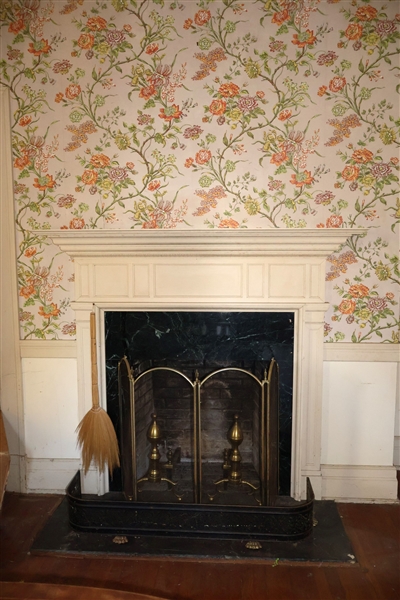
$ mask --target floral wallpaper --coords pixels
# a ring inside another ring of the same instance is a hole
[[[330,305],[325,324],[326,341],[399,343],[399,161],[400,123],[398,110],[400,17],[398,1],[328,0],[180,0],[2,0],[0,5],[1,41],[0,82],[10,93],[21,334],[24,339],[72,339],[75,334],[74,314],[69,305],[73,292],[73,264],[45,237],[48,229],[117,228],[150,229],[177,228],[354,228],[355,236],[328,260],[326,280]],[[368,227],[367,236],[356,235],[359,227]]]

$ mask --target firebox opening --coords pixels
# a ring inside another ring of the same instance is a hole
[[[168,461],[168,453],[175,466],[173,473],[181,479],[179,489],[190,498],[193,485],[193,405],[191,401],[193,389],[185,379],[191,380],[197,375],[201,381],[208,377],[201,390],[201,444],[205,482],[221,479],[224,452],[229,446],[227,435],[235,421],[235,414],[243,434],[240,450],[243,479],[256,486],[259,468],[259,433],[260,389],[254,379],[262,380],[264,371],[274,357],[279,365],[280,376],[279,397],[279,495],[290,496],[294,321],[294,314],[289,312],[181,312],[107,311],[105,317],[107,392],[107,408],[116,428],[122,451],[124,434],[121,430],[118,385],[118,362],[125,356],[136,378],[141,375],[135,390],[136,414],[136,455],[137,479],[144,478],[149,467],[148,456],[152,446],[147,434],[153,413],[157,415],[156,422],[162,433],[162,441],[157,445],[163,465]],[[148,492],[157,489],[166,494],[166,503],[171,486],[166,483],[156,484],[146,481],[139,487],[139,497],[146,501]],[[123,487],[121,471],[116,471],[110,483],[110,490],[121,491]],[[214,494],[215,487],[206,488],[201,492],[209,497]],[[229,497],[229,491],[221,487],[221,493]]]

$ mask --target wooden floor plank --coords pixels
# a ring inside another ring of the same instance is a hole
[[[0,582],[0,596],[2,600],[101,600],[164,600],[163,598],[136,593],[126,592],[122,592],[115,590],[108,590],[92,587],[82,587],[66,585],[60,585],[37,583],[13,582]]]
[[[29,550],[33,540],[61,499],[54,496],[23,496],[15,494],[6,494],[0,521],[0,581],[32,583],[33,594],[40,583],[66,590],[65,586],[78,586],[89,593],[90,587],[104,590],[104,599],[113,592],[132,592],[174,600],[394,600],[400,597],[399,553],[400,509],[399,505],[379,505],[339,504],[338,509],[358,560],[357,564],[334,565],[325,563],[278,562],[275,566],[273,561],[258,562],[169,559],[153,557],[124,557],[45,555],[30,555]],[[75,595],[74,600],[81,600]]]

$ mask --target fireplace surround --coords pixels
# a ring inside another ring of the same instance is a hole
[[[155,410],[164,435],[160,450],[165,463],[167,447],[180,448],[181,462],[185,463],[193,459],[193,377],[197,371],[200,379],[208,378],[201,387],[201,447],[205,463],[220,463],[227,445],[226,437],[235,413],[239,414],[243,436],[240,451],[244,463],[253,465],[259,471],[258,458],[260,447],[259,433],[261,381],[265,379],[265,372],[274,358],[277,363],[279,371],[278,431],[279,435],[279,482],[280,494],[290,494],[291,432],[293,372],[294,314],[290,312],[267,312],[261,311],[241,312],[188,311],[170,312],[148,311],[106,311],[105,316],[105,338],[107,409],[118,433],[123,463],[125,454],[132,454],[130,442],[121,440],[132,435],[130,424],[132,419],[129,403],[125,407],[126,414],[121,418],[120,370],[121,356],[129,362],[127,389],[133,380],[135,405],[137,478],[142,477],[147,467],[148,444],[145,431]],[[116,469],[110,482],[110,490],[122,490],[122,472]],[[128,388],[126,396],[133,394]]]
[[[307,477],[311,482],[316,498],[321,498],[321,427],[323,323],[327,305],[325,301],[325,259],[355,231],[344,229],[304,230],[268,230],[140,231],[102,230],[54,231],[49,234],[54,242],[73,259],[75,266],[75,300],[73,304],[77,321],[78,377],[79,411],[82,417],[91,406],[89,318],[93,307],[97,316],[98,332],[98,363],[100,367],[100,401],[106,408],[104,330],[104,312],[112,310],[159,311],[237,311],[292,312],[295,316],[291,477],[290,494],[296,501],[307,498]],[[93,473],[82,479],[82,492],[102,494],[108,490],[108,475]]]

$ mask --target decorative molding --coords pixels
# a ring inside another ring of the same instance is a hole
[[[21,358],[77,358],[77,344],[75,340],[27,340],[22,340],[20,343],[20,354]]]
[[[367,229],[288,229],[224,230],[75,230],[52,230],[45,232],[60,248],[73,258],[84,257],[120,256],[124,257],[133,256],[276,256],[300,257],[311,256],[325,258],[339,248],[350,236],[366,234]]]
[[[24,433],[24,420],[22,386],[22,377],[19,350],[19,322],[16,265],[16,249],[13,195],[10,117],[10,105],[8,92],[7,88],[0,88],[0,222],[0,373],[1,405],[10,454],[14,457],[11,463],[10,479],[13,483],[16,491],[25,492],[23,461],[19,458],[25,454]]]
[[[400,344],[369,343],[362,343],[358,344],[348,343],[325,343],[323,351],[324,361],[355,362],[400,362]]]
[[[396,467],[392,466],[348,465],[321,465],[322,477],[322,499],[328,500],[334,500],[344,502],[369,502],[373,503],[394,502],[398,502],[397,495],[397,486]]]

